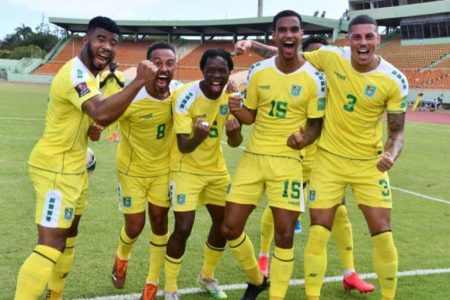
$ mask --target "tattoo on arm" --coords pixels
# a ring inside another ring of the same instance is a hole
[[[403,134],[404,130],[405,118],[405,113],[399,113],[395,114],[391,113],[387,113],[387,118],[388,136],[385,145],[385,151],[390,152],[394,160],[398,158],[403,148],[404,142]]]
[[[269,58],[275,55],[277,55],[278,51],[276,47],[270,46],[257,42],[252,41],[252,50],[257,54],[263,57],[264,58]]]

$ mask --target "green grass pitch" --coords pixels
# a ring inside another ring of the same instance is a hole
[[[450,126],[408,121],[406,127],[404,152],[390,173],[392,186],[446,201],[439,202],[394,189],[393,232],[399,255],[399,271],[411,271],[445,269],[442,274],[403,276],[398,279],[397,299],[449,299],[450,289],[450,202]],[[27,172],[27,159],[32,148],[42,133],[47,100],[48,86],[0,84],[0,204],[0,300],[13,299],[17,275],[20,266],[33,249],[37,239],[34,218],[35,195]],[[66,299],[90,298],[110,295],[140,293],[146,276],[148,261],[148,242],[150,233],[148,224],[133,250],[128,272],[126,289],[119,291],[114,289],[110,281],[110,275],[114,253],[123,219],[117,208],[116,179],[114,164],[115,144],[107,143],[105,135],[100,142],[90,144],[98,159],[97,168],[94,175],[90,177],[89,206],[81,222],[73,270],[67,280],[65,295]],[[200,208],[185,256],[184,263],[179,279],[179,288],[197,287],[196,278],[202,263],[202,251],[210,221],[204,208]],[[364,221],[349,193],[348,208],[353,227],[356,269],[361,273],[373,273],[371,241]],[[221,285],[240,284],[245,283],[245,275],[227,250],[216,273]],[[348,293],[343,290],[340,282],[326,283],[322,291],[323,299],[380,299],[379,286],[375,278],[368,280],[378,288],[373,294]],[[303,218],[304,233],[296,237],[296,259],[293,279],[303,279],[303,249],[305,244],[309,219],[306,214]],[[255,250],[259,252],[259,219],[265,199],[256,210],[248,222],[247,230],[253,241]],[[328,267],[327,276],[341,276],[341,266],[334,242],[331,238],[328,250]],[[231,175],[235,169],[242,150],[223,146]],[[286,299],[304,299],[304,285],[296,285],[289,288]],[[184,295],[182,299],[208,299],[205,293]],[[239,299],[244,290],[229,290],[229,299]],[[263,293],[258,299],[268,299],[267,293]]]

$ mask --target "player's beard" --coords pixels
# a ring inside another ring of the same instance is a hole
[[[93,68],[98,72],[102,71],[106,66],[108,66],[113,59],[115,57],[110,57],[110,58],[106,63],[104,67],[100,67],[96,65],[95,64],[95,55],[93,49],[92,51],[92,46],[90,40],[87,44],[87,54]]]

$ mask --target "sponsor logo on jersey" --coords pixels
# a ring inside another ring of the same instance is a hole
[[[73,218],[74,214],[74,208],[72,207],[65,207],[64,210],[64,219],[67,220],[71,220]]]
[[[148,114],[139,115],[139,118],[144,119],[150,119],[154,116],[153,115],[152,113],[146,113]]]
[[[365,95],[368,97],[373,97],[375,95],[377,88],[376,86],[367,84],[365,90]]]
[[[266,84],[268,85],[259,85],[258,87],[259,89],[268,90],[270,89],[270,85]]]
[[[220,110],[219,110],[221,115],[226,116],[228,113],[228,106],[227,104],[223,104],[221,105],[220,106]]]
[[[334,73],[338,78],[338,79],[342,80],[346,80],[346,76],[339,73],[335,71]]]
[[[300,85],[294,85],[294,83],[291,87],[291,89],[290,94],[295,97],[299,96],[301,92],[302,88],[302,86]]]
[[[75,89],[77,93],[80,98],[89,93],[90,91],[90,90],[87,85],[86,82],[81,82],[83,83],[79,83],[76,87],[75,85]]]

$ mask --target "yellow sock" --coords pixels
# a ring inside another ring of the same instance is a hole
[[[43,245],[37,245],[34,249],[33,253],[27,258],[21,267],[18,276],[16,291],[15,296],[15,300],[30,300],[37,299],[40,297],[48,282],[52,271],[61,254],[59,250]]]
[[[118,257],[122,260],[128,260],[130,256],[130,253],[134,244],[134,243],[137,239],[138,238],[133,239],[129,238],[125,230],[125,227],[122,227],[120,234],[119,244],[118,247],[117,251]]]
[[[319,297],[327,266],[327,256],[326,249],[330,234],[330,231],[324,227],[319,225],[311,225],[308,235],[308,241],[304,251],[304,257],[305,291],[307,297]]]
[[[247,275],[248,281],[253,284],[258,285],[262,284],[263,280],[263,276],[261,272],[258,267],[256,258],[254,253],[254,249],[251,241],[249,237],[243,232],[240,237],[234,240],[228,242],[231,251],[236,260],[241,264]]]
[[[395,297],[397,280],[398,255],[394,244],[392,232],[385,232],[377,235],[372,236],[374,257],[374,267],[378,277],[380,283],[381,289],[381,293],[384,299],[392,299]]]
[[[349,271],[354,271],[353,245],[352,227],[348,217],[347,211],[345,205],[340,205],[337,209],[335,216],[334,222],[332,226],[332,235],[336,241],[339,253],[341,258],[341,262],[344,270]]]
[[[271,279],[270,288],[269,295],[270,293],[270,299],[284,299],[291,278],[294,265],[294,248],[286,249],[275,247],[270,267],[270,275]]]
[[[53,269],[48,283],[48,287],[50,290],[62,293],[64,287],[65,281],[67,277],[69,272],[71,271],[74,259],[74,249],[76,241],[76,237],[70,237],[66,239],[66,246],[63,252],[56,263]]]
[[[167,292],[172,293],[176,291],[177,291],[177,279],[181,269],[183,257],[176,259],[177,258],[172,258],[166,255],[165,258],[165,284],[164,291]]]
[[[261,246],[260,251],[261,255],[263,255],[269,257],[270,247],[272,243],[273,237],[273,216],[272,211],[268,205],[264,210],[263,214],[261,218]]]
[[[224,252],[225,248],[216,248],[206,243],[204,247],[204,260],[203,264],[201,277],[205,279],[210,279],[214,278],[214,273],[221,258]]]
[[[168,232],[164,235],[157,235],[153,233],[150,240],[150,248],[149,269],[147,278],[146,282],[158,283],[159,276],[164,260],[166,252],[166,248],[168,239]]]

